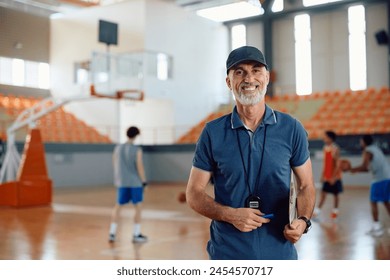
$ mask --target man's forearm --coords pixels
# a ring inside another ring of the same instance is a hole
[[[213,220],[229,222],[229,212],[232,208],[222,205],[217,202],[211,197],[206,193],[187,193],[187,201],[190,207],[194,210],[200,214]]]
[[[315,189],[314,185],[312,186],[311,186],[307,185],[309,186],[303,186],[301,187],[297,197],[297,208],[298,216],[304,216],[310,219],[315,205],[315,197],[316,199]]]

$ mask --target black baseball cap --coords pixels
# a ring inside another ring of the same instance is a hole
[[[262,52],[258,49],[254,47],[250,46],[244,46],[231,51],[231,52],[228,57],[226,62],[226,66],[227,72],[228,73],[230,69],[238,64],[243,62],[246,61],[255,61],[260,63],[264,65],[268,71],[268,66],[266,62],[265,58]]]

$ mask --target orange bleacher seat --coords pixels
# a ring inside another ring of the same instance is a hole
[[[352,91],[350,89],[346,89],[345,91],[344,89],[343,95],[346,96],[351,96],[352,95]]]
[[[355,93],[353,94],[355,94],[361,97],[365,97],[369,95],[367,95],[365,90],[357,90],[353,92]]]
[[[5,97],[1,98],[1,103],[2,107],[7,108],[11,107],[10,106],[10,98],[7,96],[3,96]]]
[[[17,109],[21,109],[23,107],[22,104],[21,99],[18,97],[13,97],[15,98],[11,99],[12,105],[10,105]]]
[[[373,95],[377,92],[376,88],[372,87],[366,89],[366,94]]]
[[[384,86],[380,88],[379,92],[382,94],[389,94],[390,92],[390,88],[386,86]]]
[[[338,90],[336,90],[331,93],[331,94],[333,98],[336,98],[343,97],[342,93]]]
[[[22,99],[21,97],[21,102],[22,108],[27,109],[25,108],[29,108],[34,104],[31,101],[31,99],[28,99],[24,97]]]
[[[280,100],[281,99],[283,101],[288,101],[292,99],[291,95],[289,94],[288,94],[281,96]]]
[[[313,129],[308,132],[308,135],[309,139],[313,140],[316,139],[322,139],[324,131],[320,129]]]
[[[326,99],[330,98],[334,98],[335,96],[332,95],[332,92],[328,91],[324,91],[322,94],[322,98]]]
[[[304,97],[306,97],[316,99],[322,98],[322,94],[319,92],[315,92],[311,94]]]

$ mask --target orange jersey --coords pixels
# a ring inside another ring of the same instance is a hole
[[[338,148],[336,145],[332,144],[333,145],[327,146],[324,149],[324,161],[323,176],[323,180],[325,181],[329,181],[333,179],[341,179],[341,175],[342,175],[340,168],[338,168],[338,160],[337,156],[338,152]]]

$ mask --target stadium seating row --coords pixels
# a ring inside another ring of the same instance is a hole
[[[301,121],[308,133],[309,140],[321,139],[325,130],[332,130],[341,135],[382,134],[386,134],[390,133],[390,89],[385,86],[379,89],[371,88],[363,91],[355,91],[347,90],[343,92],[339,91],[329,92],[319,92],[304,96],[299,96],[295,94],[291,94],[266,98],[266,103],[275,110],[288,113]],[[226,108],[211,114],[195,126],[178,140],[178,143],[196,143],[200,133],[206,123],[214,119],[227,113]]]
[[[379,89],[372,88],[362,91],[341,91],[314,93],[310,95],[300,96],[293,94],[287,94],[282,96],[266,97],[267,104],[275,110],[288,113],[301,121],[307,131],[310,140],[321,139],[325,130],[332,130],[341,135],[378,134],[390,134],[390,90],[387,86]],[[66,111],[61,107],[46,115],[37,121],[37,126],[40,130],[44,142],[83,143],[111,143],[109,137],[101,134],[93,127],[80,120],[74,115]],[[39,102],[39,98],[0,94],[0,134],[4,138],[6,129],[21,112]],[[217,111],[212,113],[192,128],[188,132],[178,139],[177,143],[182,144],[195,143],[206,123],[232,111],[230,106],[223,106]],[[16,132],[16,140],[24,141],[28,128],[23,128]]]
[[[42,138],[44,142],[75,143],[111,143],[111,140],[106,136],[98,132],[94,127],[90,126],[72,114],[65,111],[63,107],[61,107],[40,118],[36,123],[36,127],[40,129]],[[0,94],[0,136],[5,139],[6,135],[6,129],[16,118],[22,111],[32,106],[41,100],[39,98]],[[24,141],[28,131],[27,127],[25,127],[16,131],[16,141]]]

